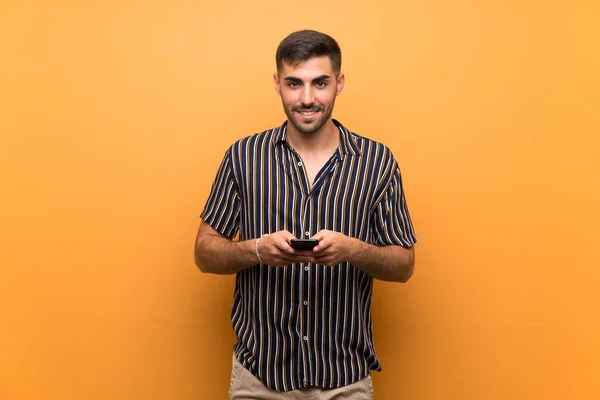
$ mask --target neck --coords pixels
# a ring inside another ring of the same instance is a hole
[[[337,127],[333,122],[331,118],[317,131],[312,133],[305,133],[298,131],[294,125],[288,120],[287,128],[288,144],[298,152],[303,153],[316,153],[325,152],[329,153],[336,149],[339,145],[339,132]]]

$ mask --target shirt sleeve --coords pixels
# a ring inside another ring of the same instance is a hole
[[[232,168],[231,157],[231,148],[226,153],[220,166],[215,179],[213,183],[211,191],[204,209],[200,216],[202,219],[218,232],[227,237],[232,238],[236,235],[239,229],[240,201],[238,186],[236,182]]]
[[[399,245],[406,248],[410,247],[416,243],[418,239],[415,235],[412,223],[404,195],[401,176],[399,168],[394,161],[394,172],[385,188],[383,195],[371,214],[372,243],[380,246],[387,245]]]

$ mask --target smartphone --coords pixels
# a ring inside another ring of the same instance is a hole
[[[298,250],[311,250],[316,246],[318,245],[319,241],[320,240],[314,239],[292,239],[290,242],[291,247]]]

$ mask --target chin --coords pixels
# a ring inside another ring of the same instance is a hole
[[[293,120],[294,125],[298,131],[304,134],[313,134],[320,130],[325,124],[327,121],[327,119],[323,120],[318,120],[308,124],[304,123],[301,121],[297,120]]]
[[[314,125],[308,125],[308,126],[301,123],[296,123],[295,126],[297,130],[301,133],[306,134],[313,134],[319,130],[323,125],[318,125],[320,124]]]

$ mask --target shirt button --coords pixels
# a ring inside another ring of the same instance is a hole
[[[300,163],[299,161],[297,165],[301,167],[302,167],[303,164],[300,160]]]
[[[310,232],[308,231],[306,231],[305,234],[307,237],[310,237]]]
[[[308,265],[307,267],[306,265],[304,269],[306,270],[304,271],[306,271],[310,270],[309,269]]]
[[[308,305],[308,301],[304,301],[303,303],[304,305]]]
[[[307,341],[309,339],[307,338],[309,337],[305,336],[303,337],[304,341]]]

